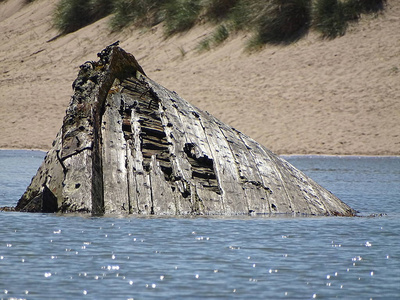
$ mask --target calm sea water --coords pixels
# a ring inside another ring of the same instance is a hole
[[[214,218],[164,218],[63,216],[51,214],[0,213],[0,299],[246,299],[400,299],[400,157],[367,158],[363,157],[287,157],[289,161],[361,213],[363,217],[349,218],[332,217],[294,218],[272,217]],[[1,150],[0,155],[0,206],[14,206],[44,158],[44,153],[35,151],[11,151]],[[372,214],[383,214],[379,217],[368,217]]]

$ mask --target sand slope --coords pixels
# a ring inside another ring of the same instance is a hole
[[[52,13],[55,3],[50,0],[38,0],[25,6],[22,0],[9,0],[0,4],[0,148],[37,148],[47,150],[60,127],[72,92],[71,85],[77,74],[80,65],[87,60],[97,60],[96,53],[112,42],[120,39],[122,48],[135,55],[149,77],[170,89],[177,91],[180,96],[265,145],[269,149],[279,154],[333,154],[400,155],[400,2],[391,0],[383,17],[366,16],[344,36],[331,41],[321,40],[313,33],[295,44],[286,47],[269,46],[259,53],[249,54],[242,52],[247,38],[244,34],[232,37],[222,46],[210,51],[199,54],[195,49],[198,43],[212,28],[208,26],[199,26],[185,34],[164,39],[162,25],[148,30],[129,28],[120,33],[110,33],[108,27],[109,17],[74,33],[51,40],[59,34],[52,26]]]

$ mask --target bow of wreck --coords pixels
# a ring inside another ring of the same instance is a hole
[[[117,213],[122,214],[191,215],[289,214],[354,216],[355,211],[332,194],[290,164],[247,136],[225,124],[148,78],[134,57],[116,45],[111,45],[99,53],[99,60],[87,62],[80,67],[80,71],[73,85],[74,92],[59,132],[37,173],[16,206],[16,210],[34,212],[83,212],[95,214]]]

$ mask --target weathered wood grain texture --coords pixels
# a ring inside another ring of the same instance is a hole
[[[133,56],[127,53],[116,45],[111,45],[99,53],[100,60],[96,62],[85,62],[73,85],[74,92],[61,129],[43,163],[16,207],[19,211],[65,212],[85,212],[95,214],[215,215],[270,214],[328,215],[353,216],[355,211],[294,167],[255,141],[195,107],[177,95],[148,78]]]

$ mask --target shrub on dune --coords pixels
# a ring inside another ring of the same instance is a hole
[[[347,1],[349,5],[355,7],[356,10],[360,13],[370,13],[377,12],[384,9],[384,7],[387,1],[385,0],[349,0]]]
[[[163,21],[162,6],[169,1],[167,0],[114,0],[113,3],[114,10],[114,14],[111,20],[111,27],[117,30],[130,24],[136,24],[142,26],[153,26]]]
[[[113,5],[109,1],[103,0],[92,0],[88,1],[82,0],[61,0],[56,7],[54,18],[54,22],[56,27],[64,34],[70,33],[90,24],[98,20],[111,13]]]
[[[268,43],[277,44],[283,43],[287,44],[297,40],[306,33],[309,27],[311,19],[311,0],[271,0],[265,7],[264,9],[260,9],[258,14],[254,20],[256,33],[253,42],[255,45]]]
[[[202,3],[205,12],[204,13],[207,19],[215,22],[219,22],[227,18],[228,18],[229,14],[239,1],[237,0],[204,0]]]
[[[163,5],[163,9],[165,14],[165,31],[167,36],[171,35],[188,30],[194,26],[196,22],[201,11],[201,7],[200,0],[170,0]]]
[[[106,0],[89,0],[91,1],[87,1],[88,5],[90,6],[92,18],[95,22],[96,21],[112,13],[114,5],[114,1]]]
[[[61,0],[58,4],[56,8],[55,15],[55,26],[63,33],[69,33],[77,30],[89,24],[90,22],[89,20],[90,10],[85,0]]]
[[[348,18],[345,13],[345,6],[343,2],[336,0],[315,0],[314,4],[313,13],[313,26],[317,31],[321,33],[323,37],[328,38],[333,38],[344,35],[345,31],[346,31]]]
[[[349,22],[358,20],[361,14],[377,12],[383,9],[386,3],[386,0],[314,0],[313,19],[314,28],[321,33],[324,38],[334,38],[345,34]]]

